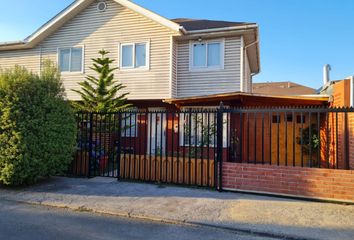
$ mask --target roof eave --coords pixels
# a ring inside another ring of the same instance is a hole
[[[18,49],[31,48],[35,46],[39,43],[54,31],[65,23],[83,9],[93,2],[93,0],[77,0],[74,2],[47,22],[31,35],[24,40],[13,43],[5,42],[7,43],[0,43],[0,50],[14,50]],[[156,22],[176,32],[181,32],[186,35],[187,31],[182,26],[174,22],[140,6],[128,0],[112,0],[114,1]]]

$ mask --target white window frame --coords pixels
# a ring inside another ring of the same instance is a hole
[[[212,39],[214,40],[194,41],[190,41],[189,52],[189,69],[191,72],[196,71],[215,71],[224,70],[225,56],[225,39]],[[220,65],[218,66],[208,66],[208,46],[209,44],[213,44],[216,43],[220,44]],[[206,59],[205,66],[194,66],[194,44],[205,44],[206,46]]]
[[[62,75],[63,74],[82,74],[86,71],[84,70],[85,64],[85,46],[83,45],[77,45],[79,46],[67,47],[63,47],[57,48],[57,64],[59,69]],[[60,52],[61,50],[70,49],[69,67],[70,69],[71,67],[71,53],[73,48],[81,48],[82,50],[82,62],[81,71],[71,71],[71,69],[68,71],[61,71],[60,66]]]
[[[137,42],[134,42],[120,43],[118,48],[119,56],[119,61],[118,65],[119,69],[124,71],[127,70],[150,70],[150,41],[141,41]],[[146,46],[146,66],[137,67],[135,66],[136,62],[136,57],[135,53],[136,49],[136,45],[140,45],[138,44],[145,44]],[[122,48],[125,46],[133,46],[133,56],[132,62],[133,60],[133,65],[128,67],[123,67],[123,53]]]
[[[188,111],[191,110],[193,116],[193,111],[197,110],[201,110],[201,112],[197,114],[203,114],[202,111],[204,110],[216,110],[220,107],[216,106],[207,106],[203,107],[199,106],[189,106],[187,107],[183,107],[180,109],[184,112],[180,114],[180,120],[179,118],[180,124],[180,140],[179,145],[182,147],[190,147],[190,146],[194,147],[195,145],[196,144],[189,145],[191,144],[185,144],[184,141],[184,114],[188,114]],[[223,148],[226,148],[230,146],[230,115],[226,113],[223,116],[224,121],[228,121],[223,123]],[[210,115],[210,124],[212,124],[212,120],[216,119],[216,116],[217,112],[215,111],[215,113],[209,113]],[[213,147],[217,145],[216,141],[214,144],[209,144],[209,147]],[[194,134],[194,130],[190,133]],[[229,106],[225,106],[226,109]],[[193,121],[192,119],[192,125],[193,123],[194,119]]]

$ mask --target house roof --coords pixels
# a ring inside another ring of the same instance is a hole
[[[183,18],[179,18],[170,20],[182,26],[188,31],[192,31],[210,29],[226,28],[233,27],[243,26],[255,24],[255,23],[236,22],[222,21],[212,20],[198,19]]]
[[[288,95],[290,96],[295,95],[299,95],[316,94],[317,90],[309,87],[292,82],[265,82],[263,83],[253,83],[253,93],[258,94],[260,94],[273,95],[273,94],[282,96],[284,95]]]
[[[237,92],[230,92],[232,93],[217,94],[201,96],[180,98],[172,99],[167,99],[163,101],[170,104],[174,104],[178,106],[205,105],[213,105],[221,103],[219,102],[230,103],[233,105],[250,106],[315,106],[327,104],[329,100],[329,96],[325,95],[299,95],[295,96],[273,95],[268,95],[251,93]]]

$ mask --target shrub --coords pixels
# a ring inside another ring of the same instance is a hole
[[[72,90],[81,96],[82,101],[72,103],[75,108],[80,111],[95,112],[115,112],[128,109],[132,107],[132,105],[127,103],[127,95],[130,93],[120,93],[126,87],[116,80],[113,73],[117,68],[112,68],[111,65],[115,61],[105,56],[110,53],[103,50],[99,51],[100,57],[93,59],[93,66],[89,68],[97,73],[97,77],[93,76],[87,76],[85,81],[79,83],[81,90]]]
[[[59,174],[63,174],[68,168],[69,163],[71,162],[76,140],[76,127],[75,116],[68,102],[64,101],[64,92],[58,71],[50,62],[46,62],[44,68],[40,76],[32,73],[22,67],[17,66],[12,69],[0,70],[0,183],[7,185],[15,185],[32,184],[41,177],[47,177]]]

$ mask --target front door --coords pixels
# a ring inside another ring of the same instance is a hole
[[[167,124],[166,117],[165,108],[149,108],[148,129],[148,134],[147,138],[148,146],[148,154],[154,155],[158,155],[165,154],[166,148],[166,122]]]

